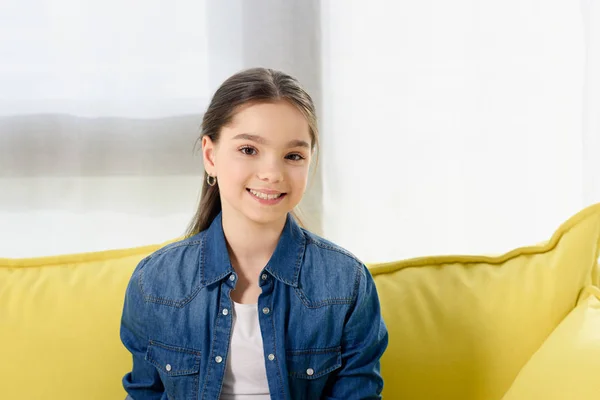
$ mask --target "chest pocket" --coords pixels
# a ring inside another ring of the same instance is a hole
[[[331,348],[329,349],[313,349],[290,351],[286,352],[286,363],[288,371],[290,387],[292,398],[321,398],[328,382],[342,365],[341,348]]]
[[[146,360],[153,364],[156,368],[165,387],[169,399],[196,399],[198,391],[200,363],[201,355],[199,351],[169,345],[151,340],[149,343],[146,356]]]

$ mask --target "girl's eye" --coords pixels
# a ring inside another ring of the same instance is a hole
[[[294,161],[299,161],[304,159],[304,158],[301,154],[293,153],[295,154],[291,154],[285,157],[288,159]]]
[[[242,154],[249,155],[255,155],[257,150],[252,147],[248,146],[243,146],[238,150],[242,152]]]

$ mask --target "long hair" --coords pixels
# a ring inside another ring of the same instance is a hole
[[[221,129],[231,122],[237,110],[244,105],[250,103],[264,103],[282,101],[286,101],[297,108],[305,117],[308,123],[312,142],[310,150],[318,149],[318,130],[316,114],[314,104],[312,99],[295,78],[280,71],[264,68],[251,68],[237,73],[227,79],[216,91],[203,118],[200,136],[197,143],[205,136],[209,137],[214,144],[219,141]],[[186,237],[192,236],[207,229],[222,209],[219,190],[218,182],[213,186],[208,185],[205,171],[200,201],[195,214],[186,231]],[[298,216],[293,213],[295,218],[299,220]]]

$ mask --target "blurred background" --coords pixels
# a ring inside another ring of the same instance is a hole
[[[0,257],[32,257],[130,247],[163,242],[183,234],[196,208],[202,182],[202,159],[194,149],[202,116],[214,91],[225,78],[243,68],[259,66],[281,69],[297,77],[314,97],[319,112],[321,135],[320,164],[301,207],[309,228],[353,252],[367,263],[436,254],[497,253],[548,239],[559,224],[585,206],[600,201],[600,2],[595,0],[415,1],[216,0],[140,1],[94,0],[1,0],[0,5]]]

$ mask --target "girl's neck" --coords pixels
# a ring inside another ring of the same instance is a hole
[[[258,274],[270,259],[278,243],[282,231],[285,225],[286,220],[285,216],[279,221],[269,224],[258,224],[238,214],[234,211],[233,213],[223,213],[222,218],[222,225],[231,261],[234,267],[239,273],[248,274]]]

